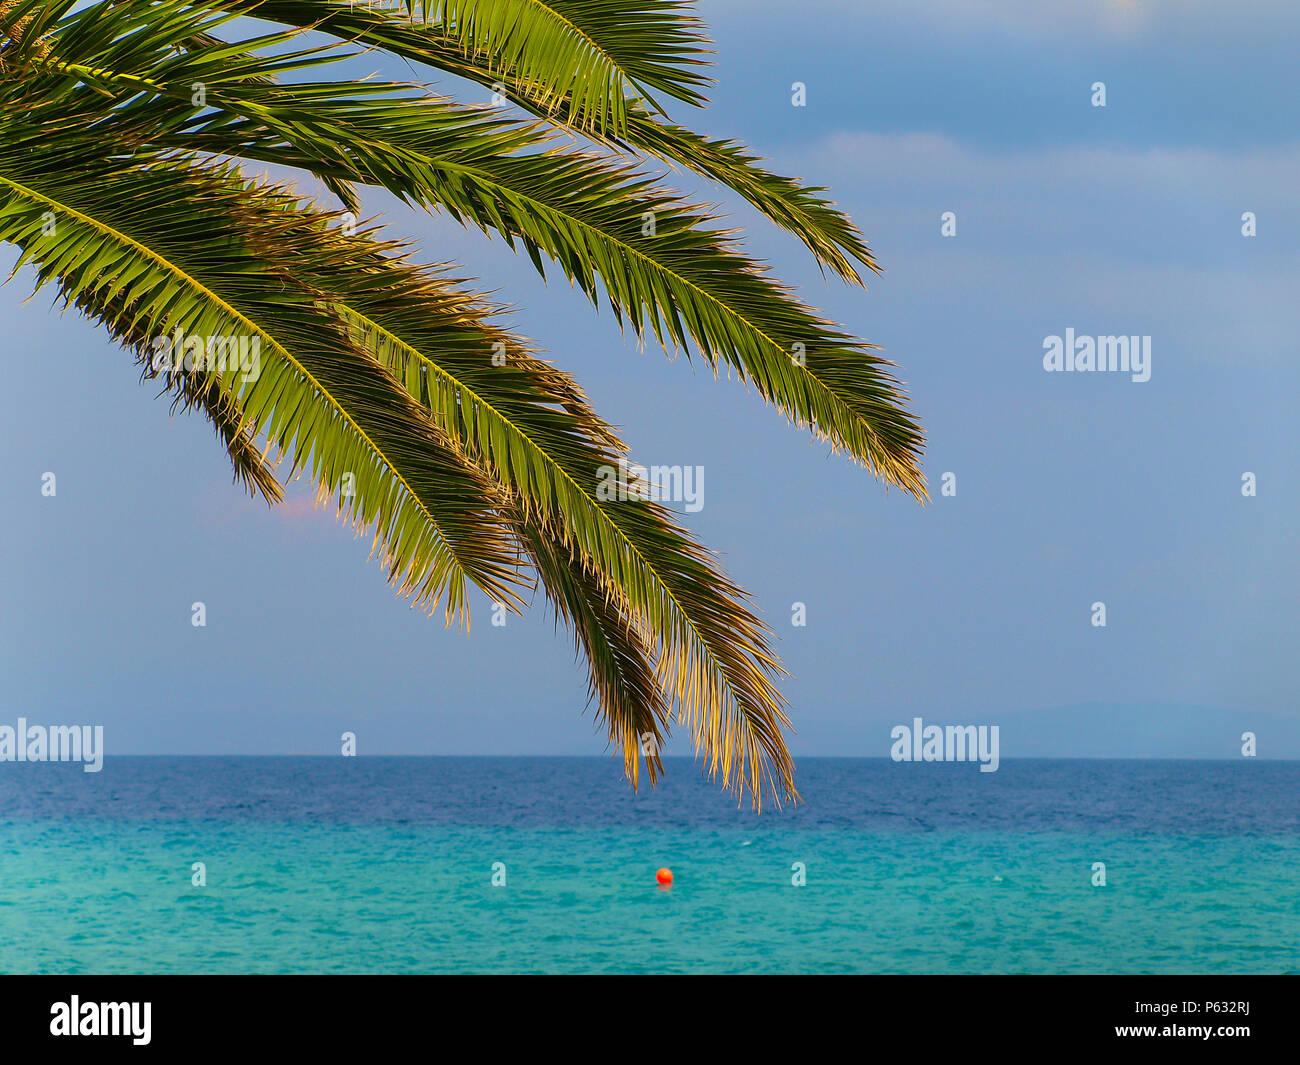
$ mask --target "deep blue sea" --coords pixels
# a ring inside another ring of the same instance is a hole
[[[997,773],[981,774],[973,763],[896,763],[881,759],[799,759],[798,777],[805,804],[756,816],[713,788],[689,759],[668,759],[668,780],[633,796],[612,760],[601,758],[115,757],[94,775],[73,764],[0,764],[0,971],[8,973],[271,973],[560,972],[1209,973],[1300,972],[1300,762],[1003,760]],[[671,889],[655,884],[659,867],[673,869]]]

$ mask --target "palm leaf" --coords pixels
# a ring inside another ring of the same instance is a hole
[[[536,526],[568,554],[585,584],[593,577],[624,603],[622,624],[655,652],[657,676],[724,785],[755,797],[793,793],[792,771],[780,734],[789,723],[771,678],[780,668],[766,645],[767,631],[746,606],[743,595],[656,502],[632,498],[601,501],[597,487],[603,471],[616,469],[620,456],[605,447],[610,435],[596,417],[571,400],[569,409],[556,409],[554,393],[538,392],[535,368],[512,337],[484,323],[481,310],[443,280],[393,255],[394,247],[370,243],[367,232],[346,236],[325,217],[311,218],[291,198],[281,195],[279,206],[291,226],[302,226],[312,238],[280,241],[263,252],[285,275],[305,280],[356,333],[356,338],[421,404],[442,432],[512,494],[526,523]],[[273,192],[265,187],[249,209],[259,211],[276,202]],[[569,608],[581,637],[596,619]],[[506,352],[504,365],[493,365],[484,337]],[[606,707],[606,716],[615,720],[617,707]],[[643,720],[633,736],[650,730]],[[562,588],[557,603],[572,599]],[[546,579],[547,559],[538,563]]]
[[[58,151],[49,149],[50,123],[29,125],[9,111],[0,126],[0,238],[22,248],[18,265],[33,264],[39,286],[54,280],[67,301],[91,310],[122,339],[170,336],[176,328],[193,337],[256,337],[262,345],[260,374],[248,381],[238,365],[223,370],[224,387],[236,394],[250,424],[293,457],[293,469],[310,469],[317,483],[335,489],[350,473],[356,489],[345,510],[357,526],[373,529],[376,548],[401,591],[427,607],[445,598],[447,617],[465,616],[467,578],[499,601],[518,604],[517,547],[482,504],[482,483],[441,458],[435,429],[385,371],[353,347],[345,328],[331,325],[315,302],[274,276],[230,212],[247,194],[243,181],[226,172],[157,160],[143,166],[138,153],[131,168],[93,160],[93,143],[80,142],[77,123],[58,130]],[[186,209],[159,212],[158,205],[179,200]],[[53,233],[44,232],[47,211],[57,219]],[[280,234],[262,233],[259,243],[282,239]],[[38,157],[32,148],[39,140],[47,145]]]
[[[740,195],[769,219],[801,240],[824,266],[851,283],[862,283],[854,262],[876,273],[880,270],[861,234],[847,217],[819,193],[826,191],[762,169],[757,158],[737,141],[708,139],[658,116],[654,107],[631,99],[625,109],[625,120],[618,131],[594,128],[576,112],[571,100],[495,66],[484,56],[466,53],[442,24],[415,23],[382,8],[348,7],[317,0],[235,0],[220,5],[229,10],[250,10],[256,3],[258,17],[286,25],[309,25],[348,41],[370,45],[504,92],[510,101],[555,125],[624,152],[644,152],[719,182]],[[694,97],[678,96],[694,103],[702,102]],[[669,42],[659,42],[658,49],[670,48]]]
[[[627,451],[569,376],[538,357],[447,269],[416,266],[405,249],[237,169],[239,161],[281,164],[316,174],[357,214],[356,185],[376,186],[505,238],[544,271],[548,259],[593,301],[608,303],[623,326],[736,373],[791,419],[921,499],[920,433],[887,362],[799,301],[713,223],[713,212],[685,201],[626,158],[643,153],[718,180],[806,243],[822,265],[851,281],[876,265],[856,228],[815,189],[769,172],[738,142],[707,139],[667,119],[657,96],[701,104],[707,43],[687,5],[671,0],[410,0],[360,7],[337,0],[105,0],[76,10],[72,0],[0,0],[0,238],[21,248],[20,261],[137,354],[145,378],[212,422],[245,488],[278,500],[277,459],[310,476],[358,529],[367,529],[400,592],[464,618],[469,584],[517,608],[536,577],[588,662],[591,693],[635,787],[643,758],[652,783],[662,769],[657,748],[674,711],[723,785],[753,799],[794,794],[777,660],[746,596],[661,505],[645,499],[610,500],[596,489]],[[375,48],[499,89],[535,117],[522,123],[396,82],[309,79],[358,48]],[[148,350],[176,325],[196,336],[254,335],[265,343],[258,375],[225,365],[158,369]],[[251,38],[235,20],[248,14],[283,28]],[[324,31],[335,43],[300,47],[305,30]]]

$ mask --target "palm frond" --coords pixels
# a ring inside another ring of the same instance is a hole
[[[84,79],[91,68],[98,83],[130,95],[147,84],[149,120],[171,131],[167,144],[305,168],[331,181],[376,183],[427,207],[439,207],[523,246],[540,270],[545,254],[595,302],[599,283],[616,315],[642,338],[651,331],[665,347],[696,348],[715,369],[733,369],[782,412],[895,485],[925,499],[919,464],[922,437],[887,361],[813,312],[742,252],[731,235],[708,228],[708,213],[679,199],[636,170],[557,147],[533,126],[495,119],[436,98],[409,98],[411,87],[391,84],[314,83],[270,86],[223,79],[219,71],[208,71],[207,111],[180,128],[177,117],[157,114],[168,98],[190,115],[188,55],[168,60],[166,81],[109,66],[107,61],[74,63],[70,35],[48,67]],[[317,62],[318,56],[305,52],[294,61]]]
[[[481,65],[487,74],[486,85],[511,83],[527,87],[529,95],[543,109],[565,105],[575,128],[596,136],[623,135],[629,103],[640,100],[657,112],[656,92],[695,105],[705,102],[701,92],[712,80],[703,72],[710,43],[687,5],[676,0],[393,0],[361,7],[343,0],[213,0],[210,7],[243,13],[286,25],[307,26],[368,45],[364,29],[378,25],[392,26],[438,42],[456,60]]]
[[[645,153],[713,180],[739,194],[767,218],[802,241],[822,265],[853,284],[863,283],[854,263],[876,273],[880,268],[857,227],[821,193],[827,191],[763,169],[756,157],[737,141],[709,139],[664,119],[652,105],[632,100],[627,104],[625,119],[619,131],[595,128],[576,113],[572,100],[494,66],[488,57],[466,53],[440,23],[414,23],[383,8],[353,7],[342,11],[339,4],[312,0],[263,0],[257,6],[258,17],[285,25],[305,25],[314,13],[313,27],[348,41],[368,45],[499,91],[511,102],[557,126],[625,153]],[[240,0],[223,6],[233,10],[257,0]]]
[[[436,429],[385,371],[353,346],[346,329],[329,321],[309,294],[270,271],[254,249],[283,235],[263,232],[253,241],[236,209],[248,196],[243,180],[228,172],[164,160],[96,161],[76,122],[57,130],[57,148],[50,147],[51,122],[32,124],[8,111],[0,122],[0,238],[23,249],[18,264],[35,266],[38,287],[53,280],[66,300],[89,310],[123,341],[181,335],[200,338],[246,339],[261,355],[255,379],[232,357],[220,368],[224,388],[237,397],[253,434],[263,433],[292,458],[292,470],[309,469],[316,482],[333,490],[345,482],[354,490],[342,508],[357,527],[373,529],[374,545],[399,590],[427,607],[445,599],[447,615],[465,618],[467,578],[502,603],[519,604],[518,546],[483,502],[483,481],[442,460]]]
[[[590,694],[608,728],[609,742],[617,746],[623,756],[624,770],[634,789],[638,786],[642,759],[652,786],[663,771],[661,754],[671,714],[655,664],[655,642],[634,625],[635,614],[626,598],[595,565],[551,533],[545,524],[521,514],[516,527],[558,618],[568,624],[587,663]]]
[[[651,333],[665,346],[698,351],[713,368],[731,368],[787,416],[858,460],[886,480],[924,499],[924,482],[918,466],[923,439],[887,361],[819,316],[742,252],[732,235],[708,228],[708,213],[674,196],[636,170],[552,146],[529,127],[481,117],[441,101],[331,102],[315,95],[311,109],[294,107],[293,132],[288,117],[277,118],[274,131],[249,118],[226,128],[193,131],[193,143],[218,153],[225,142],[234,155],[311,169],[318,174],[386,187],[421,205],[439,208],[522,245],[540,270],[547,256],[596,304],[602,291],[618,318],[642,338]],[[322,165],[309,137],[296,132],[318,120],[326,127],[349,126],[347,168]]]
[[[366,231],[347,236],[325,216],[312,219],[288,196],[277,204],[289,227],[302,226],[313,238],[283,240],[262,252],[286,275],[303,279],[356,331],[355,340],[408,389],[443,433],[512,495],[528,528],[536,527],[569,556],[585,587],[598,578],[607,594],[622,602],[623,625],[656,654],[656,674],[680,717],[689,720],[696,745],[727,786],[761,804],[763,794],[792,794],[792,771],[781,734],[789,722],[773,680],[781,668],[767,645],[769,632],[748,608],[744,596],[658,504],[627,491],[602,500],[598,483],[620,468],[604,425],[570,399],[565,409],[536,387],[536,370],[513,337],[490,327],[475,304],[440,278],[398,257],[393,246],[372,242]],[[250,211],[276,205],[274,192],[262,187]],[[575,626],[583,637],[601,617],[573,614]],[[505,353],[500,366],[489,357],[495,348]]]
[[[549,260],[596,305],[606,301],[622,326],[741,377],[790,419],[923,500],[922,436],[888,363],[802,302],[714,224],[714,211],[686,201],[637,165],[644,154],[720,182],[805,243],[823,267],[852,282],[877,266],[859,231],[817,189],[770,172],[738,141],[708,139],[668,119],[659,98],[702,104],[708,43],[687,4],[669,0],[143,0],[132,1],[0,0],[0,239],[20,248],[19,262],[135,353],[145,379],[212,422],[244,487],[274,503],[283,494],[276,466],[309,476],[358,530],[367,530],[398,591],[464,619],[469,585],[517,609],[538,580],[588,662],[590,691],[634,787],[644,763],[652,784],[662,770],[657,750],[673,715],[686,722],[711,774],[752,802],[795,794],[772,638],[740,590],[665,508],[635,491],[602,495],[612,472],[624,490],[626,447],[566,373],[541,359],[448,269],[415,265],[406,248],[238,169],[244,161],[288,166],[316,175],[357,215],[357,186],[372,185],[506,239],[545,273]],[[393,81],[309,80],[359,49],[377,49],[501,91],[533,116],[524,123]],[[179,328],[210,361],[160,367],[150,358],[161,338]],[[212,341],[258,340],[258,369],[211,360]],[[249,37],[245,15],[280,28]],[[309,30],[328,42],[302,45]]]

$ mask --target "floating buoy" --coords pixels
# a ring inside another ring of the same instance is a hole
[[[673,878],[673,874],[671,870],[665,867],[658,870],[656,874],[657,883],[662,886],[668,886],[672,884]]]

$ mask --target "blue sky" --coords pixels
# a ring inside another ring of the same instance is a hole
[[[743,137],[781,169],[829,188],[864,230],[887,272],[864,292],[825,281],[799,245],[714,188],[680,180],[749,231],[749,246],[808,299],[893,358],[929,435],[926,469],[936,498],[923,509],[787,425],[741,386],[634,343],[560,280],[542,281],[504,246],[374,195],[366,204],[420,244],[426,261],[456,260],[515,309],[510,322],[578,377],[642,462],[704,466],[705,508],[686,520],[755,598],[787,666],[797,754],[887,755],[890,727],[918,715],[937,722],[1003,722],[1002,753],[1235,756],[1243,727],[1259,732],[1261,755],[1300,757],[1297,544],[1300,490],[1297,450],[1300,79],[1293,57],[1300,15],[1292,5],[1093,3],[724,3],[699,5],[718,45],[717,84],[707,112],[677,114],[707,134]],[[470,637],[397,601],[361,543],[298,490],[276,513],[240,494],[205,422],[178,416],[139,383],[131,359],[71,313],[60,316],[20,278],[0,291],[0,322],[9,380],[0,395],[0,492],[5,500],[0,598],[0,717],[104,724],[109,753],[333,753],[349,728],[363,753],[598,753],[604,749],[569,635],[555,632],[547,607],[495,629],[480,601]],[[1065,332],[1151,336],[1152,378],[1043,372],[1043,339]],[[58,496],[41,497],[42,472],[57,473]],[[208,626],[190,626],[193,601],[206,603]],[[956,474],[957,496],[937,494],[943,472]],[[1090,105],[1093,82],[1106,82],[1107,107]],[[807,107],[790,106],[794,81],[806,83]],[[790,625],[793,602],[806,603],[807,627]],[[944,211],[956,213],[956,237],[939,235]],[[1256,213],[1258,236],[1241,236],[1244,211]],[[1093,602],[1106,603],[1107,627],[1091,625]],[[1257,475],[1257,496],[1240,493],[1245,471]],[[475,102],[483,89],[439,82]]]

